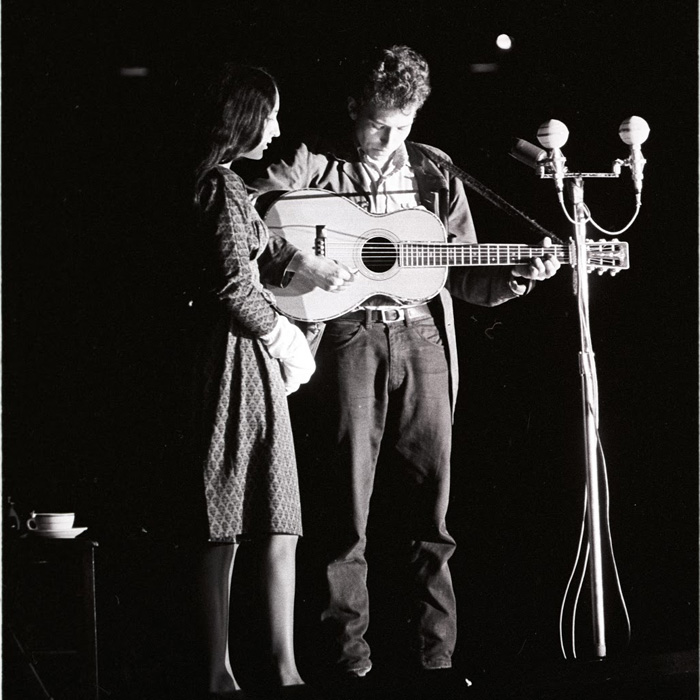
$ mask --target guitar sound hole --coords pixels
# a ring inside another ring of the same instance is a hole
[[[397,258],[397,252],[394,243],[387,238],[378,236],[367,240],[363,247],[361,257],[364,264],[369,270],[376,273],[380,273],[388,271],[395,265]]]

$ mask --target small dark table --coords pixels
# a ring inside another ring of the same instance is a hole
[[[51,539],[31,534],[5,538],[3,545],[5,631],[28,667],[37,689],[47,698],[79,698],[85,700],[99,700],[97,618],[95,566],[97,543],[85,533],[74,539]]]

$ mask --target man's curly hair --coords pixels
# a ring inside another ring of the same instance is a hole
[[[407,110],[421,108],[430,94],[431,90],[428,64],[422,56],[406,45],[396,45],[383,49],[366,61],[361,72],[356,77],[356,85],[353,96],[360,106],[372,103],[381,108]]]

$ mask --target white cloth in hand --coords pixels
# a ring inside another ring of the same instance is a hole
[[[291,394],[299,388],[301,384],[307,383],[315,370],[315,362],[307,341],[300,329],[294,325],[283,315],[279,315],[274,329],[261,337],[271,356],[280,361],[282,375],[287,395]]]

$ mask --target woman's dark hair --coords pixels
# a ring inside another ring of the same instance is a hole
[[[377,51],[363,62],[361,69],[357,71],[352,82],[350,95],[361,106],[371,103],[383,108],[404,110],[422,107],[431,92],[429,69],[426,59],[409,47],[401,44]]]
[[[277,92],[276,80],[264,68],[226,63],[208,88],[198,114],[198,136],[202,141],[200,152],[205,154],[196,169],[196,191],[205,173],[218,164],[236,160],[256,146],[262,137],[266,120],[274,108]]]

